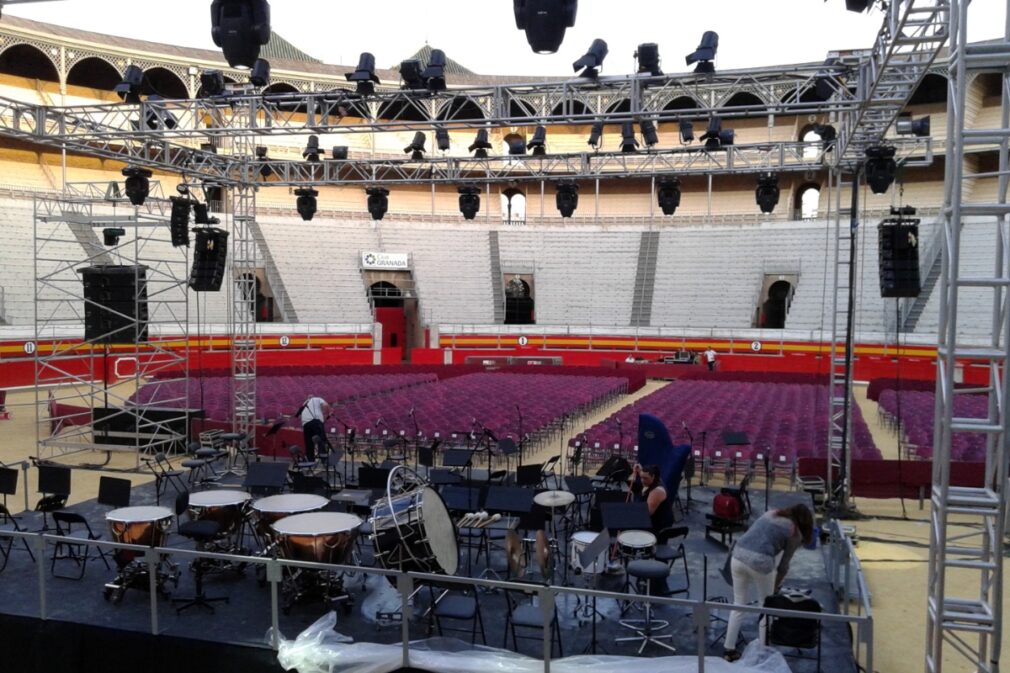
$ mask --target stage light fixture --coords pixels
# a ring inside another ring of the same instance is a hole
[[[563,41],[566,29],[574,26],[577,12],[577,0],[514,0],[513,5],[517,29],[525,31],[528,43],[536,54],[551,54],[556,52]]]
[[[296,200],[296,209],[298,213],[304,221],[311,221],[317,211],[317,201],[318,191],[312,188],[300,188],[295,190]]]
[[[149,180],[153,175],[151,170],[143,168],[128,166],[122,170],[122,175],[126,177],[125,182],[125,192],[132,205],[137,206],[143,205],[150,192],[150,187]]]
[[[389,190],[381,187],[366,188],[367,200],[367,209],[373,220],[382,220],[388,209],[388,200]]]
[[[648,147],[652,147],[658,144],[659,140],[657,130],[655,125],[651,120],[645,119],[640,122],[640,130],[642,134],[644,143]]]
[[[310,135],[307,140],[307,144],[302,153],[303,159],[309,162],[316,162],[320,161],[320,156],[321,152],[319,144],[319,139],[317,135]]]
[[[226,59],[232,67],[251,68],[259,56],[261,46],[269,42],[271,33],[270,18],[270,7],[267,0],[213,0],[211,7],[212,29],[212,38],[215,44],[221,48]]]
[[[201,87],[198,91],[198,97],[214,97],[224,95],[226,88],[223,72],[219,70],[206,70],[201,73],[200,78]]]
[[[705,149],[708,151],[716,151],[734,144],[735,132],[730,129],[722,129],[721,117],[717,116],[712,116],[709,121],[706,133],[701,136],[700,140],[705,141]]]
[[[582,70],[578,77],[592,78],[596,78],[609,51],[607,43],[604,40],[597,38],[592,43],[587,52],[579,59],[573,63],[573,69],[576,73]]]
[[[177,118],[163,106],[164,100],[161,96],[152,95],[147,98],[147,105],[145,109],[144,116],[147,127],[153,130],[158,129],[174,129],[177,125]]]
[[[573,181],[563,181],[558,183],[556,190],[556,206],[563,218],[571,218],[578,206],[578,193],[579,189],[578,184]]]
[[[349,156],[349,146],[334,146],[332,149],[332,156],[333,160],[347,160]]]
[[[873,0],[846,0],[846,7],[848,11],[857,12],[859,13],[864,12],[873,4]]]
[[[681,200],[681,185],[679,179],[675,177],[666,177],[659,180],[657,186],[657,198],[658,204],[664,215],[673,215],[680,204]]]
[[[252,67],[250,74],[250,81],[253,86],[262,88],[268,86],[271,75],[271,65],[269,61],[265,59],[260,58],[255,61]]]
[[[833,148],[837,138],[837,132],[834,126],[829,125],[815,124],[811,130],[820,137],[822,144],[823,151],[829,151]]]
[[[465,220],[474,220],[480,209],[480,195],[481,191],[479,187],[473,184],[469,184],[463,186],[458,189],[459,195],[459,208]]]
[[[637,151],[639,144],[635,136],[633,123],[629,121],[622,124],[622,132],[621,151],[627,153]]]
[[[588,144],[598,151],[600,149],[604,127],[604,121],[597,121],[592,124]]]
[[[780,192],[778,184],[778,175],[773,173],[759,173],[755,194],[756,202],[759,206],[762,213],[772,213],[779,200]]]
[[[678,122],[679,135],[682,144],[688,144],[694,141],[695,138],[694,133],[694,127],[692,122],[687,120],[682,120]]]
[[[507,140],[508,148],[508,154],[511,156],[520,156],[526,154],[526,145],[525,140],[521,137],[517,136]]]
[[[189,246],[190,242],[189,231],[189,224],[190,214],[192,207],[192,200],[186,196],[173,196],[169,198],[171,203],[170,226],[170,234],[173,247]]]
[[[425,80],[422,75],[424,69],[420,60],[415,59],[401,61],[399,70],[402,82],[401,88],[407,90],[417,90],[426,88]]]
[[[450,150],[451,142],[448,130],[442,127],[437,127],[435,131],[436,145],[439,151],[445,152]]]
[[[896,132],[900,135],[913,135],[917,137],[925,137],[930,135],[930,117],[928,116],[913,120],[911,114],[903,114],[898,117],[896,123]]]
[[[442,91],[446,89],[445,71],[446,63],[446,57],[444,52],[439,49],[432,49],[430,54],[428,63],[421,75],[430,91]]]
[[[424,156],[426,137],[424,133],[417,130],[411,143],[403,149],[404,153],[410,153],[411,155],[410,159],[416,161],[423,160]]]
[[[886,193],[895,179],[897,168],[895,159],[896,149],[892,146],[877,145],[866,148],[865,176],[866,182],[874,194],[882,194]]]
[[[527,144],[526,148],[532,150],[532,156],[544,156],[546,153],[546,136],[547,132],[545,126],[541,125],[536,127],[533,137]]]
[[[375,59],[374,55],[368,52],[362,52],[359,58],[358,64],[354,72],[346,74],[346,80],[356,82],[356,91],[360,94],[373,94],[375,89],[374,85],[380,81],[375,72]]]
[[[268,148],[264,146],[257,146],[255,149],[255,154],[257,161],[263,163],[259,170],[261,177],[267,178],[273,175],[273,170],[267,162],[268,160]]]
[[[487,129],[479,129],[476,134],[474,141],[468,148],[468,151],[473,152],[475,158],[482,159],[488,159],[488,150],[493,148],[488,139],[489,137]]]
[[[130,64],[126,69],[121,80],[113,89],[125,103],[139,103],[145,75],[143,71],[139,66]]]
[[[686,65],[697,64],[694,72],[708,74],[715,72],[714,61],[718,48],[718,34],[712,30],[704,32],[700,43],[694,52],[686,56]]]
[[[633,56],[638,60],[638,74],[648,73],[654,76],[664,75],[660,66],[661,62],[658,44],[654,43],[644,43],[639,45]]]
[[[107,227],[102,230],[103,236],[103,242],[105,246],[110,247],[117,245],[119,243],[120,237],[125,236],[126,232],[124,228],[114,227]]]

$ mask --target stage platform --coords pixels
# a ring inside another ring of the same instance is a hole
[[[32,562],[23,546],[14,543],[7,567],[0,575],[0,631],[8,644],[4,670],[15,672],[118,670],[178,671],[187,670],[239,670],[251,672],[281,670],[270,645],[271,589],[253,567],[207,575],[204,586],[208,596],[228,596],[228,603],[216,603],[213,615],[197,607],[178,615],[169,600],[157,600],[158,636],[151,635],[151,604],[147,592],[130,588],[118,605],[103,598],[103,586],[116,575],[116,564],[109,558],[109,570],[98,557],[91,557],[81,580],[61,579],[51,575],[51,545],[43,562]],[[370,542],[362,537],[359,558],[364,568],[343,578],[349,601],[336,604],[338,632],[355,640],[400,645],[402,624],[389,614],[377,620],[377,612],[395,611],[400,597],[385,578],[367,572],[373,561]],[[720,575],[727,551],[721,544],[705,537],[705,515],[718,488],[693,487],[685,523],[691,530],[685,541],[690,579],[689,590],[673,598],[729,600],[733,594]],[[821,550],[798,550],[785,585],[816,597],[826,613],[839,613],[839,605],[829,583]],[[556,597],[564,656],[586,652],[592,644],[591,615],[575,596],[561,592]],[[637,645],[615,643],[616,638],[633,634],[618,624],[622,605],[614,599],[599,599],[597,606],[596,635],[599,654],[636,655]],[[849,624],[825,623],[822,642],[822,670],[828,673],[856,673]],[[502,592],[480,592],[478,596],[487,646],[513,648],[505,638],[506,604]],[[668,621],[678,655],[697,654],[698,644],[690,609],[662,604],[654,616]],[[309,601],[279,614],[280,637],[292,639],[334,607]],[[553,584],[624,592],[624,572],[593,575],[558,571]],[[469,559],[462,548],[459,575],[506,577],[505,552],[492,549],[490,571],[484,557]],[[429,620],[421,616],[431,600],[426,589],[413,598],[414,619],[408,620],[410,640],[430,637]],[[90,501],[68,508],[85,516],[94,531],[109,539],[105,516],[109,508]],[[713,618],[706,635],[707,653],[721,656],[725,623]],[[181,559],[179,586],[167,585],[173,596],[193,594],[193,574]],[[804,493],[771,491],[770,505],[776,508],[809,498]],[[131,505],[154,504],[153,485],[133,489]],[[17,515],[22,529],[41,529],[42,514],[28,512]],[[519,651],[536,658],[542,652],[540,640],[519,641]],[[804,673],[816,670],[815,661],[789,658],[791,670]],[[750,496],[755,516],[765,511],[764,491],[752,490]],[[740,646],[756,637],[756,619],[746,618]],[[192,549],[192,543],[174,533],[174,525],[166,546]],[[683,572],[673,572],[667,585],[674,590],[684,586]],[[642,656],[668,655],[668,651],[649,645]],[[39,595],[44,585],[46,621],[41,621]],[[56,570],[76,571],[74,564],[62,560]],[[175,494],[171,489],[160,504],[171,507]],[[624,618],[641,617],[633,605]],[[712,616],[724,619],[729,613],[721,609]],[[538,571],[528,578],[542,582]],[[470,640],[468,634],[451,634]]]

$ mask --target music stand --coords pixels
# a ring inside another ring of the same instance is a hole
[[[4,511],[4,522],[5,524],[9,511],[7,507],[7,495],[16,495],[18,476],[17,469],[4,467],[0,469],[0,493],[3,497]]]
[[[585,568],[596,561],[599,557],[607,551],[611,545],[611,538],[609,532],[605,527],[596,537],[593,542],[586,546],[579,554],[579,559],[581,567]],[[602,620],[606,618],[597,611],[597,596],[594,592],[592,599],[592,638],[583,653],[597,654],[597,629],[596,624],[598,615]],[[596,568],[597,572],[593,574],[593,591],[599,591],[599,577],[604,572],[604,568]]]
[[[518,466],[516,472],[516,485],[522,487],[534,487],[540,484],[542,477],[543,463],[530,464]]]
[[[364,465],[358,468],[358,487],[361,489],[381,490],[385,491],[387,488],[390,469],[371,467]]]
[[[280,493],[283,489],[287,482],[288,463],[255,462],[250,464],[245,478],[242,485],[251,495],[264,496]]]
[[[600,506],[604,528],[611,531],[632,530],[650,531],[653,527],[646,502],[617,503],[602,502]]]
[[[473,451],[468,449],[449,449],[443,455],[442,463],[444,467],[457,468],[465,468],[467,472],[467,482],[471,481],[472,473],[472,461]]]
[[[480,509],[481,489],[477,487],[473,487],[456,485],[448,485],[443,490],[441,494],[447,508],[451,511],[470,513],[476,512]]]
[[[533,510],[535,492],[531,489],[516,487],[505,487],[493,486],[488,489],[484,507],[489,512],[517,515],[526,514]]]
[[[462,483],[463,478],[460,474],[449,469],[443,469],[435,468],[428,471],[428,479],[429,483],[436,487],[443,486],[458,485]]]
[[[751,443],[746,433],[742,431],[732,431],[726,430],[721,434],[724,445],[728,447],[750,445]],[[733,477],[735,482],[735,468],[737,456],[734,454],[731,458],[731,464],[733,472]]]
[[[273,438],[272,445],[272,452],[275,458],[276,456],[276,452],[277,436],[286,423],[286,419],[281,419],[274,422],[268,430],[264,433],[264,438]]]
[[[498,440],[498,450],[501,455],[505,456],[506,462],[506,473],[510,472],[510,456],[519,453],[519,449],[514,439],[510,437],[506,437]]]

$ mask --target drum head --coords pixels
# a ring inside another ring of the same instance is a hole
[[[254,510],[262,512],[280,513],[284,512],[293,513],[306,512],[321,509],[330,502],[327,498],[321,496],[309,494],[280,494],[262,498],[255,501],[251,506]]]
[[[652,546],[656,545],[656,539],[655,535],[648,531],[632,530],[621,532],[618,536],[618,543],[629,547],[640,548]]]
[[[458,546],[455,527],[444,502],[439,494],[433,489],[425,487],[422,493],[422,510],[425,534],[436,561],[443,572],[449,575],[455,574],[458,568]]]
[[[573,534],[572,538],[575,542],[586,545],[591,544],[598,537],[599,533],[591,531],[578,531]]]
[[[309,513],[297,514],[283,518],[273,524],[274,531],[284,535],[324,535],[352,530],[357,528],[362,522],[360,518],[353,514],[339,513],[313,512]]]
[[[172,517],[173,513],[169,508],[157,506],[133,506],[112,510],[106,514],[106,519],[110,521],[116,521],[129,523],[136,522],[152,522]]]
[[[189,501],[190,505],[198,507],[220,507],[238,505],[252,498],[249,493],[243,491],[222,489],[220,490],[214,490],[202,491],[190,494]]]

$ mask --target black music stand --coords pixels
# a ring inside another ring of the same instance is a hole
[[[477,487],[454,485],[448,485],[443,490],[441,494],[447,508],[451,511],[469,513],[477,512],[481,506],[480,502],[481,498],[481,489]]]
[[[467,472],[466,478],[468,482],[472,480],[472,463],[473,451],[468,449],[449,449],[444,453],[442,462],[443,467],[456,468],[464,468]]]
[[[12,468],[2,467],[0,470],[0,493],[3,497],[4,512],[3,517],[5,523],[9,512],[7,502],[7,495],[16,495],[18,477],[18,473],[16,469]],[[14,515],[10,515],[12,519]]]
[[[518,466],[516,472],[516,485],[522,487],[535,487],[539,485],[542,479],[542,475],[543,463],[530,464]]]
[[[463,478],[460,474],[449,469],[434,468],[428,471],[428,479],[429,483],[437,487],[441,487],[453,485],[458,485],[463,482]]]
[[[388,480],[391,469],[372,467],[362,465],[358,470],[358,487],[362,489],[381,490],[385,492],[388,485]]]
[[[286,423],[286,419],[281,419],[274,422],[268,430],[264,433],[264,438],[273,438],[272,447],[271,447],[273,455],[276,456],[276,450],[277,438],[279,431],[283,428]]]
[[[600,506],[604,529],[611,531],[636,530],[651,531],[652,525],[647,503],[643,502],[620,503],[602,502]]]
[[[281,493],[287,482],[288,463],[280,462],[255,462],[250,464],[245,478],[242,485],[252,496],[265,496]]]
[[[515,515],[528,514],[533,510],[535,492],[531,489],[516,487],[503,487],[493,486],[488,489],[484,507],[489,512]]]
[[[727,447],[741,446],[750,445],[751,443],[746,433],[742,431],[730,431],[728,430],[721,433],[723,444]],[[735,476],[736,455],[731,456],[731,464],[733,472],[734,482]]]
[[[588,502],[588,496],[592,495],[594,490],[591,477],[585,476],[581,476],[571,475],[564,477],[564,483],[568,491],[572,493],[576,498],[577,524],[582,525],[585,519],[583,513],[583,508]],[[586,500],[582,499],[586,496]]]
[[[580,565],[584,568],[595,562],[601,554],[605,554],[611,545],[611,538],[608,530],[604,529],[597,536],[594,541],[585,547],[579,554]],[[597,597],[595,592],[592,597],[592,603],[591,607],[592,631],[591,640],[582,654],[597,654],[597,618],[606,619],[597,609]],[[598,568],[593,577],[593,591],[599,591],[599,578],[603,573],[604,569]]]
[[[63,466],[37,464],[38,472],[38,492],[44,495],[36,505],[35,510],[43,512],[43,527],[40,532],[48,532],[48,514],[61,509],[65,506],[71,491],[71,468]]]
[[[506,437],[498,440],[498,452],[506,458],[506,473],[510,472],[510,457],[515,454],[519,453],[519,449],[514,439],[510,437]]]

